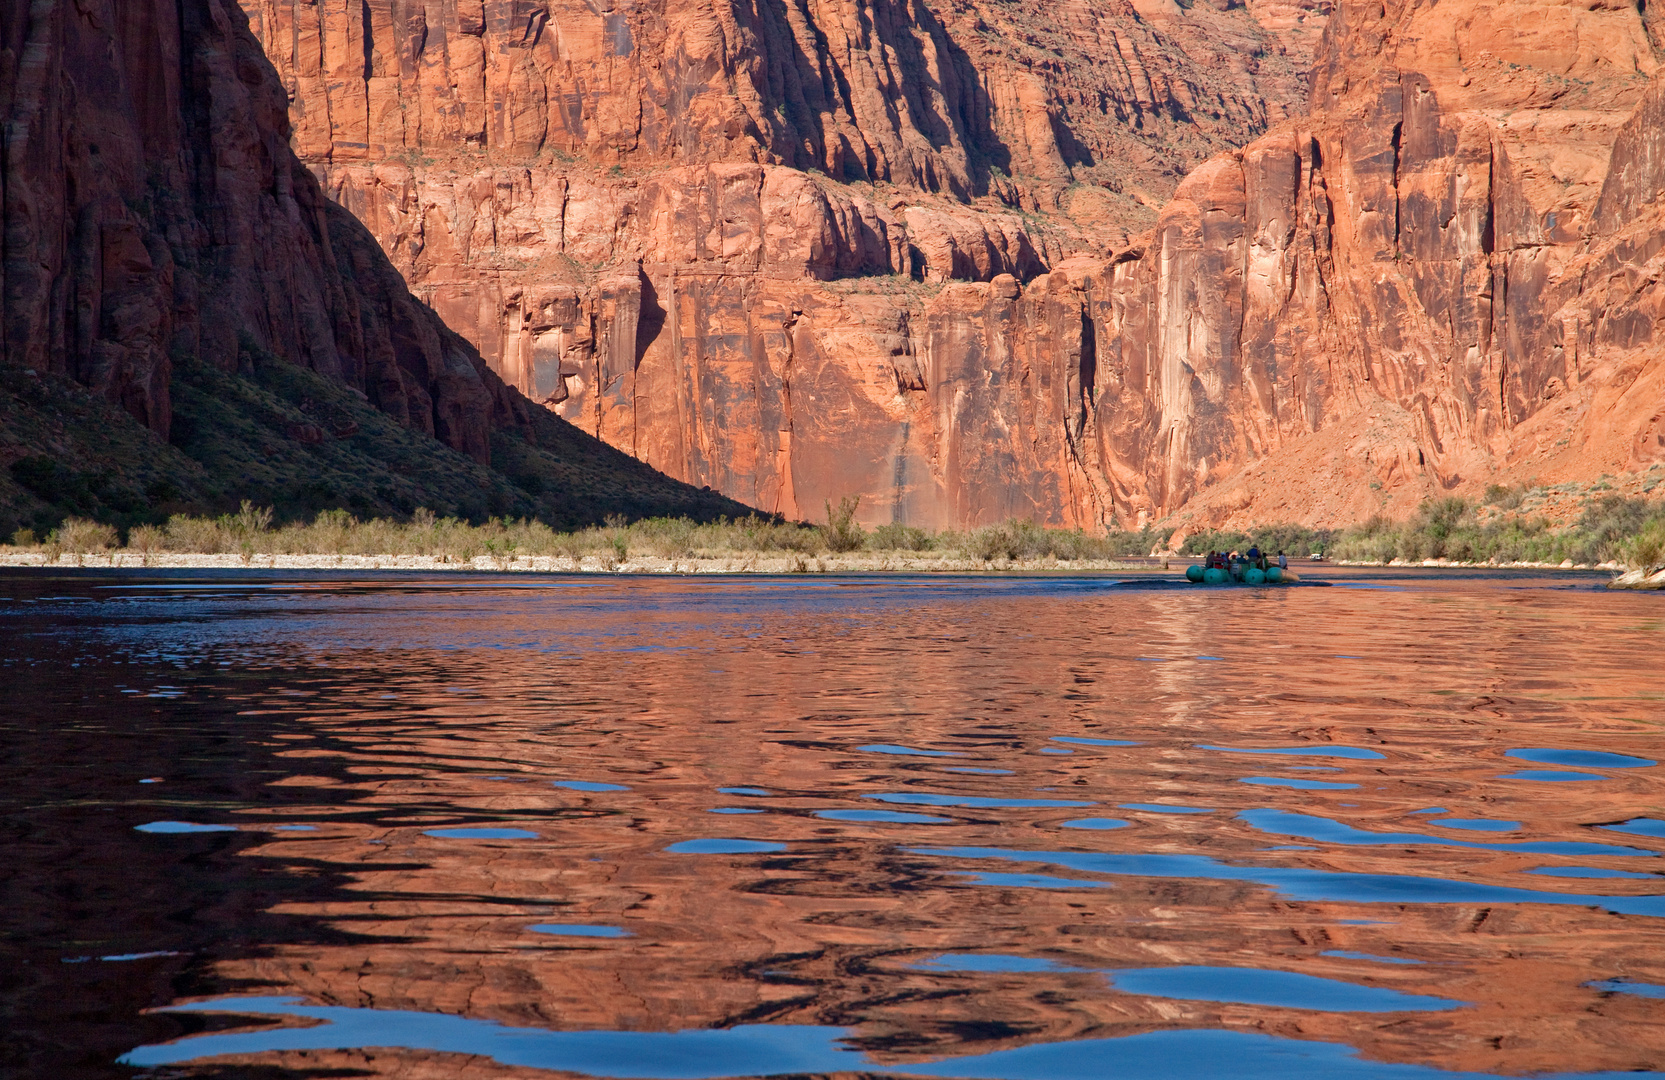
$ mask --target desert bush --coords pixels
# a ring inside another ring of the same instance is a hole
[[[915,552],[929,550],[932,545],[932,536],[924,530],[899,523],[894,522],[881,525],[872,530],[867,539],[867,545],[874,550],[887,550]]]
[[[1104,558],[1113,558],[1117,556],[1143,556],[1154,550],[1166,550],[1173,530],[1155,530],[1148,526],[1138,531],[1124,530],[1111,530],[1100,538],[1082,534],[1094,542]],[[1085,555],[1080,557],[1093,557]]]
[[[1486,504],[1491,505],[1503,510],[1515,510],[1524,502],[1529,490],[1525,485],[1507,486],[1494,483],[1488,486],[1482,501]]]
[[[1002,558],[1009,560],[1015,559],[1019,556],[1020,546],[1014,531],[1002,524],[989,526],[974,530],[966,536],[963,549],[969,556],[987,562]]]
[[[1403,551],[1408,544],[1426,553],[1421,555],[1403,554],[1404,559],[1460,557],[1447,555],[1460,528],[1470,523],[1471,509],[1467,501],[1457,496],[1423,501],[1401,546]]]
[[[696,526],[692,520],[684,517],[647,519],[636,523],[630,530],[633,538],[643,549],[665,558],[676,559],[689,557],[694,554]]]
[[[1651,519],[1663,513],[1658,505],[1645,499],[1610,495],[1588,505],[1575,528],[1578,538],[1572,545],[1569,555],[1575,562],[1592,563],[1605,561],[1617,557],[1626,539],[1640,536]]]
[[[39,542],[33,529],[19,528],[12,534],[11,543],[16,547],[35,547]]]
[[[1652,573],[1665,568],[1665,516],[1656,516],[1647,522],[1636,535],[1620,543],[1616,553],[1619,559],[1628,569],[1639,569]]]
[[[986,562],[1042,559],[1105,560],[1166,547],[1170,535],[1150,529],[1097,533],[1044,527],[1032,521],[1014,519],[968,531],[929,531],[893,522],[866,532],[855,520],[859,499],[849,497],[826,505],[827,520],[819,526],[757,516],[699,524],[686,518],[608,519],[606,525],[557,532],[539,521],[495,517],[478,526],[418,509],[407,522],[386,519],[358,520],[339,508],[273,530],[271,510],[244,503],[237,513],[209,519],[175,515],[162,527],[137,525],[129,532],[128,547],[149,557],[158,550],[193,553],[241,552],[248,561],[257,550],[297,554],[427,555],[467,563],[483,552],[505,569],[519,556],[562,555],[575,561],[597,554],[611,567],[627,561],[632,550],[677,560],[700,554],[785,552],[804,557],[823,550],[928,551]],[[1610,496],[1590,505],[1576,525],[1559,530],[1544,519],[1512,515],[1482,524],[1470,505],[1460,498],[1429,499],[1406,521],[1394,522],[1379,516],[1339,533],[1289,524],[1260,527],[1247,532],[1205,531],[1191,535],[1183,545],[1186,553],[1259,547],[1269,554],[1325,550],[1340,558],[1359,561],[1445,559],[1479,562],[1621,561],[1630,566],[1652,565],[1665,541],[1665,502]],[[116,544],[113,528],[74,518],[47,537],[46,557],[107,550]],[[21,547],[37,542],[30,530],[18,530],[11,539]]]
[[[483,540],[483,546],[488,557],[492,559],[500,570],[508,568],[517,556],[517,547],[511,538],[501,534],[487,535]]]
[[[1346,533],[1329,548],[1330,553],[1348,560],[1368,562],[1389,562],[1396,556],[1399,527],[1384,516],[1375,515],[1360,526]]]
[[[312,553],[342,555],[349,553],[357,521],[342,508],[321,511],[314,519],[308,538]]]
[[[86,519],[72,517],[64,521],[55,532],[56,545],[76,556],[78,563],[88,554],[105,552],[117,546],[119,539],[116,529],[110,525]]]
[[[61,541],[69,551],[79,554],[101,552],[117,546],[119,539],[116,529],[112,525],[79,518],[69,518],[61,525],[59,531]]]
[[[866,532],[855,519],[860,503],[860,496],[844,496],[835,510],[829,500],[825,502],[826,520],[821,527],[822,539],[828,550],[834,553],[845,553],[859,550],[865,545],[867,538]]]
[[[164,528],[167,550],[183,553],[219,553],[229,549],[218,522],[211,519],[192,517],[180,514],[171,516]]]
[[[1646,553],[1647,543],[1637,546],[1654,521],[1665,521],[1665,508],[1660,503],[1611,495],[1589,505],[1578,522],[1568,528],[1556,529],[1546,519],[1514,516],[1482,525],[1463,499],[1446,498],[1425,502],[1411,518],[1399,524],[1377,517],[1344,532],[1333,545],[1332,553],[1343,559],[1362,561],[1419,560],[1434,558],[1468,562],[1524,562],[1593,564],[1613,560],[1628,563]]]
[[[273,510],[269,507],[254,507],[249,500],[242,500],[238,513],[222,518],[223,526],[240,536],[263,533],[269,530],[273,519]]]
[[[577,565],[589,550],[578,532],[556,534],[554,543],[555,553],[570,559]]]
[[[129,530],[127,547],[140,553],[142,565],[149,566],[155,553],[164,548],[166,541],[166,533],[164,529],[153,525],[146,524],[136,526]]]
[[[822,542],[822,533],[818,527],[762,518],[753,515],[736,524],[740,542],[733,544],[736,549],[758,551],[782,551],[806,553],[816,550]]]
[[[1195,555],[1213,551],[1246,551],[1252,546],[1270,554],[1282,552],[1292,556],[1304,556],[1312,552],[1328,550],[1335,540],[1333,531],[1286,523],[1254,528],[1251,532],[1223,530],[1206,530],[1190,535],[1183,544],[1182,553]],[[1364,528],[1371,536],[1384,529],[1393,528],[1392,523],[1378,518]]]

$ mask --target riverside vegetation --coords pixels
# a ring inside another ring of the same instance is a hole
[[[111,525],[73,517],[40,540],[28,529],[13,534],[13,547],[39,549],[51,563],[70,556],[102,555],[124,548],[147,564],[167,554],[239,554],[248,563],[257,555],[416,556],[465,564],[481,557],[504,567],[517,558],[597,559],[614,567],[640,556],[671,560],[720,559],[781,555],[805,568],[804,557],[875,552],[979,562],[1016,562],[1047,559],[1102,562],[1149,551],[1167,538],[1155,531],[1101,534],[1049,529],[1022,520],[972,530],[931,532],[897,523],[866,529],[855,520],[860,500],[848,497],[835,506],[828,503],[824,521],[814,524],[758,516],[702,522],[685,517],[655,517],[631,521],[615,514],[599,526],[560,531],[530,519],[493,518],[480,525],[418,509],[408,520],[358,519],[339,509],[320,512],[315,518],[274,527],[272,510],[245,503],[238,512],[213,518],[175,515],[163,525],[132,526],[124,537]]]
[[[121,532],[111,524],[72,517],[40,539],[28,528],[12,535],[13,549],[37,549],[49,563],[125,550],[147,565],[170,554],[237,554],[248,564],[258,555],[428,557],[443,563],[471,564],[480,557],[505,569],[518,558],[596,559],[610,569],[644,556],[675,561],[785,555],[796,569],[807,569],[806,556],[899,553],[904,563],[931,559],[958,563],[1105,562],[1167,550],[1173,532],[1151,529],[1100,534],[1046,528],[1020,519],[971,530],[933,532],[897,523],[866,529],[856,519],[860,500],[848,498],[827,506],[819,525],[755,516],[700,522],[687,517],[608,518],[604,524],[562,531],[532,519],[496,517],[479,524],[418,509],[407,519],[359,519],[340,509],[325,510],[313,518],[274,525],[273,509],[244,502],[237,513],[210,517],[175,514],[162,525],[140,524]],[[1295,525],[1273,525],[1248,532],[1208,531],[1185,536],[1177,554],[1259,547],[1299,555],[1317,551],[1348,562],[1449,562],[1617,565],[1652,572],[1665,565],[1665,501],[1609,496],[1590,502],[1576,523],[1557,529],[1546,518],[1512,515],[1519,492],[1495,488],[1479,506],[1456,497],[1428,501],[1406,522],[1375,519],[1345,530],[1317,530]]]
[[[1357,563],[1422,562],[1430,559],[1472,564],[1570,564],[1585,566],[1619,564],[1632,569],[1658,570],[1665,562],[1665,500],[1608,495],[1588,501],[1576,522],[1560,527],[1546,517],[1515,512],[1538,489],[1493,487],[1478,504],[1455,496],[1425,501],[1406,521],[1392,521],[1381,516],[1342,530],[1316,530],[1294,525],[1276,525],[1248,532],[1228,531],[1197,532],[1186,538],[1180,550],[1187,554],[1238,549],[1257,543],[1265,550],[1295,553],[1322,552],[1334,559]]]

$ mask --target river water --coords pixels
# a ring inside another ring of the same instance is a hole
[[[17,573],[0,579],[0,1021],[0,1072],[9,1077],[710,1077],[825,1074],[991,1078],[1430,1077],[1665,1071],[1665,596],[1604,591],[1595,575],[1335,570],[1308,572],[1330,587],[1206,588],[1136,577],[637,578]]]

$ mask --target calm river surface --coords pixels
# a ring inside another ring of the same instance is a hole
[[[713,1077],[824,1074],[990,1078],[1432,1077],[1665,1071],[1665,595],[1605,592],[1599,575],[1310,570],[1333,587],[1207,588],[1137,577],[637,578],[13,573],[0,578],[0,1068],[9,1077]]]

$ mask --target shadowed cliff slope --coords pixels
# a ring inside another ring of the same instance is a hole
[[[3,492],[14,520],[48,516],[63,502],[50,477],[139,473],[169,457],[163,441],[175,432],[175,366],[200,368],[198,429],[217,408],[227,421],[263,422],[247,395],[222,396],[214,378],[254,377],[256,356],[307,368],[375,407],[430,447],[429,479],[392,498],[363,497],[383,513],[428,493],[436,510],[465,513],[537,511],[582,521],[606,511],[732,513],[738,506],[647,473],[635,462],[565,432],[493,375],[474,349],[413,297],[363,225],[329,199],[291,150],[284,91],[236,5],[217,0],[10,2],[0,5],[0,104],[6,115],[0,366],[15,372],[0,465],[32,457],[55,463],[22,470],[41,490]],[[187,463],[171,461],[182,497],[198,508],[313,482],[303,461],[339,437],[305,417],[298,412],[252,443],[263,466],[190,479]],[[578,485],[547,504],[498,492],[510,479],[492,471],[498,440],[510,435],[549,459],[537,472]],[[115,410],[97,422],[121,427],[125,415],[153,434],[148,442],[123,429],[124,461],[105,461],[111,447],[53,432],[69,414],[95,416],[74,389],[82,386]],[[560,459],[583,460],[601,486],[631,492],[591,515],[573,495],[586,486]],[[143,490],[117,478],[110,503],[94,498],[92,509],[119,515],[145,512]],[[358,433],[365,426],[348,420],[362,462],[405,450]],[[202,447],[248,443],[237,431],[195,430],[185,442]]]

